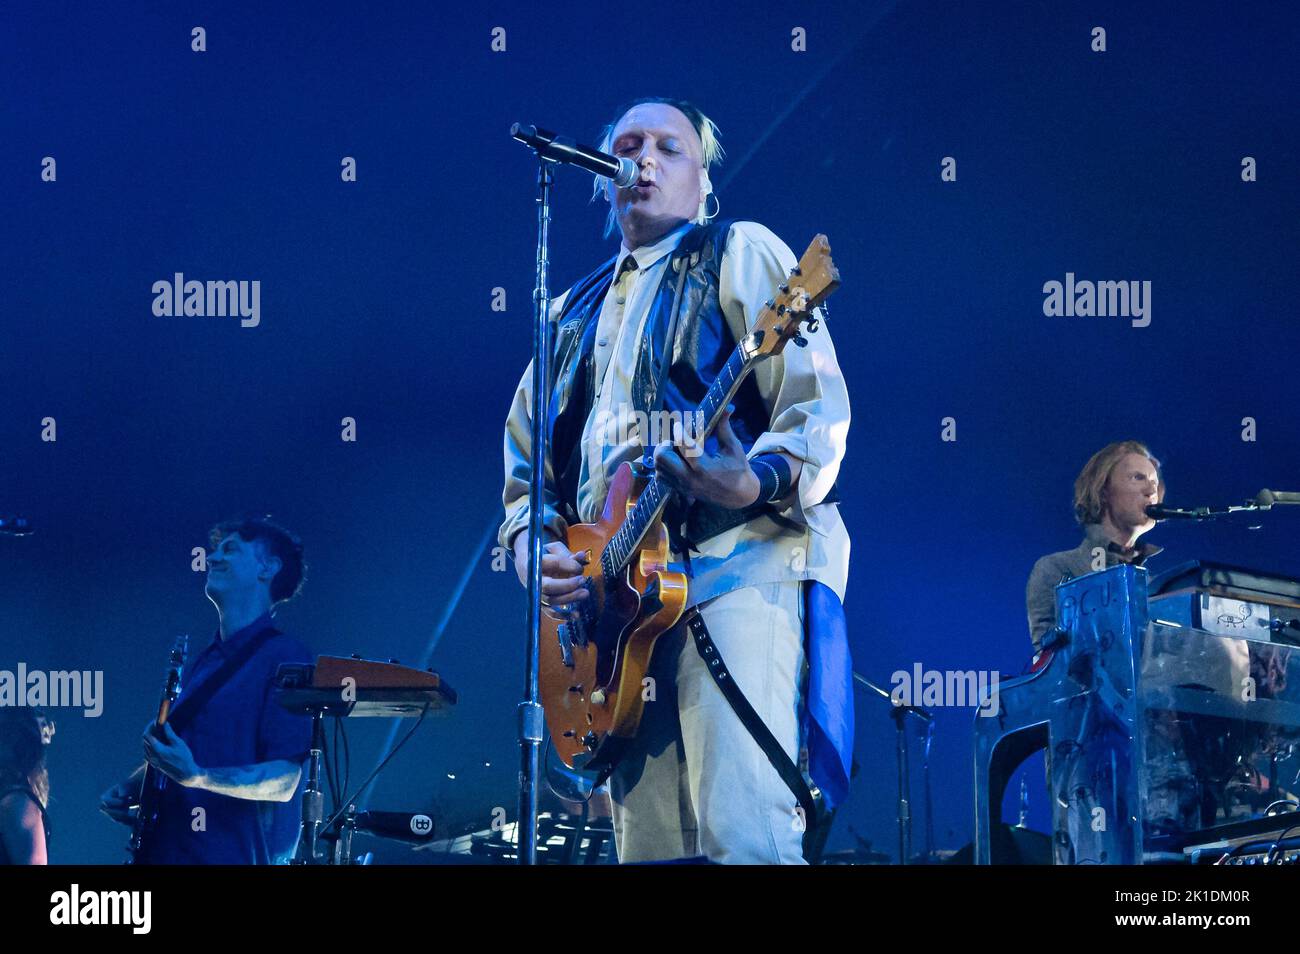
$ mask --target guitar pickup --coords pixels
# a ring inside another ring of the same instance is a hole
[[[587,623],[592,617],[591,607],[594,601],[590,598],[577,604],[578,608],[570,617],[570,625],[571,645],[575,645],[582,649],[588,646]],[[594,582],[588,578],[583,581],[583,588],[591,592]]]
[[[574,665],[569,623],[560,623],[557,628],[557,638],[562,656],[562,661],[565,666],[572,669]]]

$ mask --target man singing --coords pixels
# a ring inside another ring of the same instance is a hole
[[[210,533],[206,594],[217,610],[219,622],[213,642],[188,663],[182,692],[160,736],[150,724],[143,737],[145,761],[170,779],[164,790],[157,826],[136,862],[154,864],[275,864],[291,862],[296,847],[300,818],[302,766],[310,751],[311,718],[288,713],[274,698],[273,679],[281,663],[311,663],[312,657],[306,646],[279,631],[272,622],[273,608],[298,594],[304,575],[303,546],[295,535],[263,518],[218,525]],[[138,804],[143,764],[130,778],[103,794],[101,809],[113,819],[130,825],[130,806]]]
[[[600,148],[638,163],[641,178],[629,189],[598,179],[596,190],[611,206],[606,235],[622,234],[618,254],[551,303],[551,319],[557,323],[544,522],[543,602],[559,608],[587,599],[579,563],[562,542],[567,525],[597,519],[618,465],[641,458],[653,445],[655,468],[678,489],[676,505],[665,513],[674,555],[690,576],[688,607],[697,606],[736,683],[791,760],[808,743],[812,775],[830,800],[843,798],[853,726],[842,612],[833,642],[805,637],[805,619],[839,610],[847,577],[849,542],[834,492],[850,419],[848,396],[826,325],[780,356],[759,364],[703,447],[678,453],[666,435],[641,426],[667,412],[688,429],[689,415],[797,259],[780,239],[756,222],[716,222],[706,211],[712,188],[708,171],[722,156],[715,125],[695,106],[683,101],[650,97],[631,104],[606,131]],[[623,862],[698,856],[729,863],[800,863],[802,828],[795,797],[719,690],[681,623],[658,641],[650,672],[657,686],[636,740],[610,779],[617,849]],[[521,378],[506,425],[503,546],[513,548],[520,580],[528,579],[531,368]],[[826,659],[842,663],[828,680]]]
[[[1140,565],[1163,549],[1149,543],[1138,545],[1139,538],[1157,524],[1144,509],[1163,500],[1165,491],[1158,462],[1141,442],[1130,440],[1109,444],[1091,457],[1074,482],[1074,508],[1076,520],[1084,527],[1085,537],[1077,547],[1043,556],[1034,566],[1027,585],[1026,598],[1030,633],[1036,653],[1046,632],[1056,625],[1055,587],[1065,579],[1074,578],[1121,563]]]

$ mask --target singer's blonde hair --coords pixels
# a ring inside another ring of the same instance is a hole
[[[1079,474],[1074,484],[1074,511],[1077,522],[1085,526],[1102,522],[1106,504],[1104,493],[1105,488],[1115,468],[1127,454],[1139,454],[1147,458],[1156,469],[1158,481],[1157,500],[1163,502],[1166,490],[1160,462],[1143,443],[1135,440],[1125,440],[1108,445],[1092,455]]]
[[[612,135],[618,123],[630,110],[639,105],[660,104],[671,106],[686,116],[698,135],[702,145],[702,168],[707,172],[713,165],[721,163],[724,153],[717,125],[692,102],[665,97],[643,97],[627,104],[619,110],[612,121],[604,127],[599,135],[599,149],[604,152],[612,152]],[[618,228],[614,204],[611,200],[604,233],[605,238],[611,237]],[[609,180],[596,176],[593,183],[592,202],[601,197]],[[714,218],[702,211],[694,220],[695,224],[703,224]],[[707,206],[707,196],[703,205]]]

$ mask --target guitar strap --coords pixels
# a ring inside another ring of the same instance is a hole
[[[704,619],[698,609],[692,609],[687,624],[698,651],[715,682],[739,718],[795,797],[802,811],[805,827],[803,840],[806,854],[811,835],[818,822],[818,810],[810,790],[801,772],[766,725],[729,674],[724,660],[708,632]]]
[[[689,257],[671,258],[671,267],[677,271],[678,275],[669,317],[669,321],[661,354],[655,367],[652,394],[657,401],[663,393],[663,382],[672,363],[677,328],[679,323],[681,300],[686,278],[690,268],[698,262],[700,253],[697,249]]]
[[[282,632],[273,626],[269,626],[246,641],[222,666],[200,684],[192,694],[183,695],[170,712],[167,723],[178,733],[190,722],[224,684],[269,640]]]

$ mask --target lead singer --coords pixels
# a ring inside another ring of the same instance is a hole
[[[717,221],[706,212],[712,189],[708,170],[723,156],[715,125],[694,104],[649,97],[632,103],[605,129],[601,149],[639,164],[640,181],[625,189],[600,178],[595,192],[611,204],[606,236],[621,233],[619,252],[552,302],[550,316],[557,324],[544,521],[543,602],[559,608],[587,598],[579,563],[562,542],[568,524],[596,520],[618,465],[640,458],[653,444],[655,467],[678,489],[678,505],[664,517],[673,541],[673,558],[689,573],[689,606],[697,606],[734,680],[792,761],[807,746],[812,777],[831,804],[846,794],[852,738],[851,688],[841,606],[847,575],[850,542],[834,494],[851,415],[847,392],[825,324],[800,347],[758,365],[700,452],[678,454],[664,435],[641,432],[663,412],[688,416],[797,259],[782,241],[759,223]],[[636,740],[610,779],[617,852],[623,863],[703,856],[724,863],[800,863],[803,823],[793,794],[720,692],[681,624],[659,640],[650,671],[656,686]],[[506,424],[503,546],[513,549],[520,580],[527,581],[532,367],[522,375]]]

